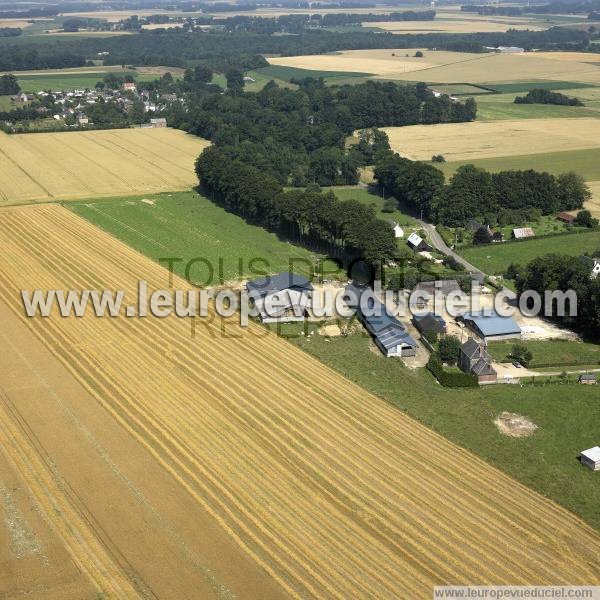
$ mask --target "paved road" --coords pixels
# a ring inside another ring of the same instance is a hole
[[[483,280],[487,275],[451,249],[446,243],[438,232],[434,225],[417,219],[420,225],[427,233],[428,240],[438,251],[447,256],[451,256],[458,262],[464,266],[469,272],[478,276]]]

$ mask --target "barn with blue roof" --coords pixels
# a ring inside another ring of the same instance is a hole
[[[513,318],[499,315],[495,310],[488,309],[483,311],[475,313],[465,313],[457,319],[462,322],[480,338],[486,342],[501,340],[520,338],[522,334],[521,328]]]
[[[385,306],[378,300],[374,298],[369,302],[368,307],[362,307],[360,302],[362,294],[367,290],[371,291],[369,287],[352,284],[346,288],[346,292],[351,292],[358,305],[351,302],[347,303],[357,310],[357,317],[372,336],[375,343],[386,357],[410,357],[416,355],[417,343],[410,335],[403,324],[396,318],[388,313]]]

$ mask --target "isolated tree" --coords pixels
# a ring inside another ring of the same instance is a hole
[[[473,245],[487,244],[492,242],[494,236],[490,232],[489,228],[486,226],[482,226],[477,229],[474,234],[473,239]]]
[[[14,95],[18,94],[21,90],[15,75],[11,74],[8,74],[0,76],[0,95]]]
[[[521,364],[526,367],[528,367],[534,355],[528,349],[526,345],[517,343],[512,346],[511,357],[516,360]]]
[[[574,220],[575,223],[581,226],[584,226],[589,228],[593,228],[598,226],[598,219],[594,218],[589,210],[583,210],[579,211]]]
[[[438,353],[442,361],[449,364],[454,364],[458,361],[461,345],[460,341],[456,336],[448,335],[440,339],[438,346]]]

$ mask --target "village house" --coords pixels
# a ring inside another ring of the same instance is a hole
[[[246,282],[246,289],[254,305],[258,311],[260,319],[265,323],[300,321],[304,320],[306,311],[314,288],[306,277],[291,272],[285,272]]]
[[[152,128],[163,128],[167,127],[167,123],[166,118],[154,118],[150,119],[150,124]]]
[[[497,381],[497,373],[491,365],[491,358],[488,353],[485,344],[478,342],[470,337],[461,347],[459,355],[458,366],[463,372],[472,374],[476,376],[480,384],[487,383],[492,383]]]
[[[126,91],[134,91],[136,90],[136,86],[135,82],[124,82],[122,86],[123,90]]]
[[[413,315],[413,322],[415,326],[421,334],[425,334],[428,332],[432,332],[438,335],[445,335],[447,325],[445,320],[441,316],[431,312],[424,315]]]

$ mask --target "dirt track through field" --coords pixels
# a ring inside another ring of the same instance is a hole
[[[256,326],[243,330],[232,321],[198,322],[192,339],[188,319],[61,318],[54,315],[47,319],[28,320],[28,325],[114,419],[228,535],[283,592],[292,597],[347,598],[428,598],[433,585],[442,583],[517,584],[599,584],[600,536],[576,517],[509,478],[348,381],[293,346]],[[18,314],[23,312],[18,289],[123,289],[132,303],[138,278],[148,280],[152,289],[169,287],[166,271],[60,206],[45,205],[1,210],[0,223],[0,298]],[[37,481],[25,474],[32,488]]]

